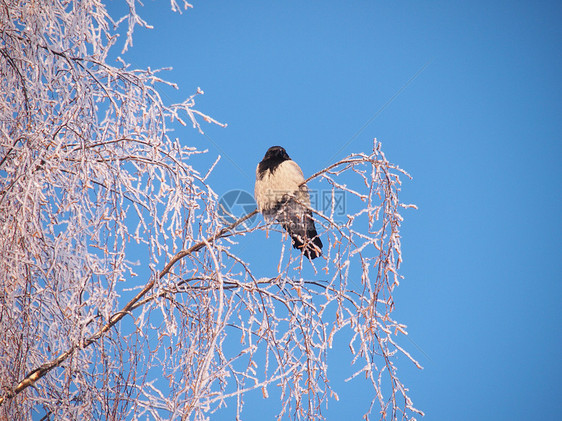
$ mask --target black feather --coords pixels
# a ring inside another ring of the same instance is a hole
[[[285,161],[290,160],[289,156],[283,147],[279,146],[273,146],[268,149],[263,159],[258,166],[258,172],[260,180],[268,170],[273,173],[280,164]]]
[[[286,197],[284,201],[277,204],[275,208],[266,215],[270,216],[277,220],[282,227],[287,231],[291,238],[293,247],[304,252],[309,259],[314,259],[321,256],[323,244],[318,236],[311,211],[306,208],[292,197]]]

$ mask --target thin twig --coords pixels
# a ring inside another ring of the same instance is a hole
[[[11,399],[28,387],[33,385],[40,379],[53,369],[61,364],[72,355],[78,349],[83,349],[94,343],[102,337],[122,319],[125,315],[130,314],[136,303],[144,297],[153,287],[157,279],[160,279],[167,275],[175,264],[185,257],[200,250],[207,245],[211,245],[215,241],[258,213],[257,209],[227,226],[223,228],[215,234],[205,240],[199,242],[192,246],[188,249],[178,252],[162,270],[159,274],[157,278],[153,277],[136,296],[132,299],[119,311],[115,313],[110,317],[108,322],[97,332],[80,344],[75,344],[70,348],[56,358],[44,364],[30,372],[13,390],[0,398],[0,407],[7,399]],[[151,301],[146,299],[145,303]]]

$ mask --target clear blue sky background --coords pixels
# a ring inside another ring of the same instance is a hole
[[[180,91],[164,90],[164,97],[171,103],[187,98],[199,86],[206,92],[197,102],[199,109],[228,124],[227,128],[204,126],[207,137],[188,127],[175,132],[184,144],[208,148],[212,162],[218,153],[224,157],[210,183],[219,194],[235,189],[253,190],[255,166],[270,145],[283,145],[308,175],[352,152],[369,151],[374,137],[381,141],[387,157],[411,173],[414,180],[405,182],[402,201],[418,204],[420,210],[404,212],[402,283],[396,292],[398,320],[408,325],[411,340],[402,343],[426,368],[420,372],[404,360],[399,373],[410,389],[415,406],[424,411],[428,420],[555,420],[562,414],[561,312],[561,280],[562,24],[562,3],[555,1],[321,1],[193,1],[194,8],[180,16],[169,11],[167,2],[147,1],[140,12],[155,30],[137,30],[133,49],[123,57],[137,67],[173,67],[166,78],[179,83]],[[370,403],[369,390],[359,382],[343,385],[336,355],[331,369],[341,401],[331,403],[327,419],[360,419]],[[244,420],[266,420],[277,402],[261,400],[259,392],[247,402]],[[110,11],[123,10],[112,0]]]

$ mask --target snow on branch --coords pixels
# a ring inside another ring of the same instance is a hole
[[[320,419],[328,401],[338,396],[328,376],[331,347],[343,330],[351,333],[349,360],[354,366],[349,382],[365,376],[373,388],[373,401],[365,407],[367,419],[377,411],[381,419],[411,419],[418,414],[397,374],[396,361],[399,354],[419,365],[397,340],[407,329],[392,318],[395,288],[399,285],[401,212],[413,206],[399,202],[401,178],[409,175],[385,158],[380,143],[375,141],[371,152],[354,154],[315,173],[306,181],[311,192],[320,190],[328,205],[311,207],[325,246],[323,257],[312,262],[282,244],[272,244],[280,251],[277,266],[259,270],[259,254],[245,254],[239,242],[279,229],[273,224],[252,223],[256,210],[225,227],[214,192],[206,179],[213,168],[199,168],[197,150],[169,137],[172,120],[201,130],[200,121],[223,125],[195,108],[196,93],[177,105],[166,105],[157,88],[168,83],[151,69],[133,70],[122,60],[116,67],[106,62],[117,39],[116,25],[128,22],[125,49],[131,46],[134,25],[148,26],[137,14],[135,0],[127,0],[129,12],[125,19],[112,20],[100,2],[8,2],[0,6],[0,111],[0,368],[0,418],[29,418],[31,413],[70,419],[114,418],[205,419],[230,404],[242,418],[246,397],[255,392],[279,405],[279,418]]]

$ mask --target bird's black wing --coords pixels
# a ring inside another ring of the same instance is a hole
[[[315,259],[321,255],[323,245],[317,233],[313,217],[311,211],[293,197],[286,197],[272,210],[271,214],[289,234],[292,240],[293,247],[302,250],[309,259]]]

